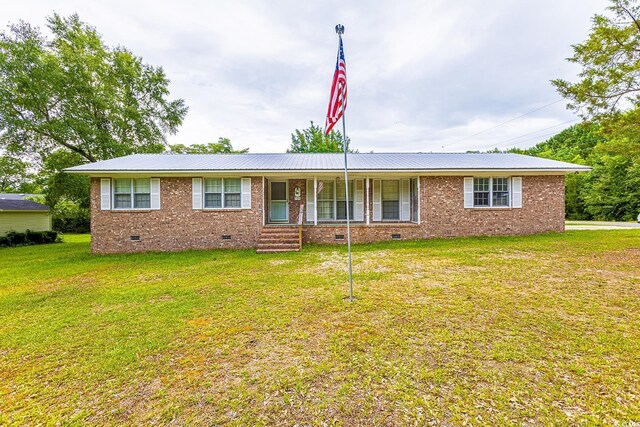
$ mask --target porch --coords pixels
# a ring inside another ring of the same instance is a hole
[[[355,176],[349,179],[349,195],[346,194],[344,179],[338,176],[317,176],[306,178],[297,178],[271,176],[263,178],[263,225],[292,225],[315,226],[345,226],[348,211],[351,222],[354,226],[365,225],[420,224],[420,181],[418,177],[366,177]]]

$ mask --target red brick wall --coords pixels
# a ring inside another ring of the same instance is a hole
[[[96,178],[92,179],[92,250],[97,253],[149,251],[219,248],[247,248],[256,246],[263,219],[262,177],[253,177],[252,182],[252,210],[192,210],[191,178],[161,178],[161,209],[154,211],[100,211],[100,181]],[[421,224],[401,223],[388,223],[354,224],[352,228],[352,240],[357,243],[391,240],[391,234],[400,234],[402,240],[453,236],[528,234],[564,230],[564,176],[522,176],[523,208],[464,209],[463,176],[423,176],[420,181],[421,199],[420,210]],[[346,225],[306,225],[303,230],[304,243],[336,243],[335,234],[346,234]],[[289,180],[291,222],[296,222],[299,205],[306,202],[304,180]],[[294,201],[293,192],[296,185],[300,185],[302,192],[300,201]],[[140,241],[130,241],[131,235],[140,236]],[[232,236],[232,240],[222,240],[222,234]],[[370,210],[372,198],[370,193]]]
[[[415,224],[406,223],[384,224],[376,223],[368,225],[359,223],[351,225],[351,233],[352,243],[368,243],[380,241],[392,240],[392,234],[400,234],[400,240],[424,239],[428,237],[426,227]],[[341,225],[329,225],[321,224],[317,226],[308,225],[303,227],[303,243],[346,243],[346,223]],[[335,235],[344,235],[344,240],[340,241],[335,239]]]
[[[352,242],[359,243],[392,240],[391,234],[400,234],[402,240],[436,237],[447,237],[485,235],[522,235],[553,231],[564,232],[564,176],[522,176],[522,190],[523,204],[522,208],[484,208],[464,209],[463,176],[422,176],[420,182],[421,199],[420,204],[420,225],[403,223],[373,223],[369,226],[357,224],[352,226]],[[320,225],[316,227],[305,226],[302,240],[306,243],[344,243],[347,241],[335,241],[335,234],[346,234],[346,225],[336,226]],[[372,209],[372,185],[370,181],[369,209]]]
[[[262,177],[252,177],[252,210],[192,210],[192,178],[161,178],[161,210],[127,211],[100,211],[100,180],[96,178],[91,179],[91,209],[92,251],[96,253],[105,253],[151,251],[173,251],[189,249],[228,248],[247,248],[256,246],[259,233],[262,227]],[[140,241],[130,241],[131,235],[140,236]],[[231,240],[222,240],[222,235],[231,235]]]
[[[288,179],[289,201],[289,222],[292,224],[297,224],[299,214],[300,206],[305,203],[305,212],[303,220],[306,220],[306,179]],[[300,188],[301,194],[300,200],[295,200],[295,190],[296,186]]]
[[[521,235],[553,231],[564,232],[564,176],[522,176],[522,208],[482,208],[464,209],[463,177],[445,176],[431,177],[421,177],[421,222],[427,226],[428,237],[444,237],[482,235]]]

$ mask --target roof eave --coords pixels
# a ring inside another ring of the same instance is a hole
[[[0,212],[41,212],[46,213],[50,212],[50,209],[0,209]]]
[[[179,170],[145,169],[91,170],[75,170],[65,169],[65,172],[72,174],[94,176],[113,175],[136,174],[151,174],[170,175],[226,173],[258,175],[267,174],[312,174],[335,173],[343,173],[345,169],[270,169],[258,170],[236,169],[183,169]],[[438,169],[439,168],[428,169],[349,169],[349,173],[372,174],[379,173],[383,174],[396,173],[447,174],[494,173],[523,173],[527,174],[544,173],[576,173],[589,171],[593,168],[585,167],[557,168],[476,168],[454,169],[448,168]]]

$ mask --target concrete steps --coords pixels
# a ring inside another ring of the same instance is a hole
[[[259,237],[257,249],[256,253],[266,253],[285,252],[300,251],[300,246],[298,226],[292,226],[269,225],[264,226]]]

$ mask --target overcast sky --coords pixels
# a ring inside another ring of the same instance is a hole
[[[564,59],[571,55],[570,45],[586,39],[593,14],[603,12],[609,3],[603,0],[447,0],[353,2],[321,1],[112,1],[60,0],[56,2],[23,0],[3,3],[1,17],[3,25],[21,19],[44,28],[45,17],[55,11],[63,15],[78,13],[82,20],[96,27],[108,45],[124,45],[149,64],[163,66],[170,80],[171,98],[183,98],[190,109],[178,134],[169,137],[169,143],[204,143],[228,136],[235,148],[249,148],[251,152],[283,152],[290,144],[292,131],[309,126],[309,120],[324,125],[338,42],[334,27],[338,22],[346,26],[344,41],[349,93],[346,124],[352,147],[362,152],[459,151],[532,146],[578,121],[576,116],[565,109],[565,104],[548,81],[554,78],[574,79],[579,69]],[[539,110],[501,126],[493,127],[539,108]]]

